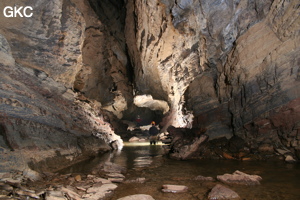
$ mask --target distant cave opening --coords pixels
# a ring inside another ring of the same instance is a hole
[[[124,119],[126,119],[142,126],[150,125],[153,120],[156,124],[159,124],[162,120],[164,115],[162,111],[156,110],[152,110],[148,108],[142,107],[136,107],[133,112],[130,113],[126,115],[124,115]]]

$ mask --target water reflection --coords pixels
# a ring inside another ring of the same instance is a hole
[[[127,168],[128,169],[136,169],[148,167],[153,163],[153,159],[156,157],[161,156],[163,153],[162,146],[161,142],[156,145],[149,145],[149,142],[136,142],[134,143],[125,143],[124,147],[119,156],[112,158],[112,161],[118,164]],[[123,158],[122,162],[119,161],[120,157],[125,158],[126,158],[126,162]]]
[[[150,146],[147,142],[143,143],[125,143],[124,148],[119,152],[113,152],[91,160],[87,162],[82,163],[83,168],[78,168],[78,166],[73,166],[73,172],[80,170],[90,170],[95,166],[102,162],[111,162],[127,168],[127,171],[125,175],[127,180],[141,178],[145,178],[146,182],[142,184],[136,183],[123,183],[119,184],[113,195],[107,199],[114,200],[129,195],[140,193],[148,194],[152,196],[156,199],[164,200],[165,199],[179,200],[183,199],[187,200],[192,199],[205,199],[205,196],[218,182],[199,182],[194,179],[198,175],[215,177],[226,173],[233,173],[236,169],[249,174],[256,174],[262,177],[261,185],[253,187],[238,186],[234,185],[229,187],[238,193],[242,199],[251,200],[271,200],[278,199],[300,200],[300,192],[299,188],[300,182],[300,164],[287,164],[281,161],[275,162],[250,161],[216,160],[192,160],[184,161],[172,160],[162,156],[164,151],[162,144],[154,145]],[[159,190],[163,184],[175,184],[188,186],[189,190],[187,193],[179,194],[169,194],[163,193]]]
[[[134,168],[138,168],[147,167],[153,162],[152,157],[148,156],[144,156],[146,157],[138,157],[135,159],[134,160]]]

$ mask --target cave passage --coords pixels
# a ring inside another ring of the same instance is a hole
[[[111,200],[127,195],[141,193],[149,194],[156,199],[207,199],[207,194],[222,182],[215,180],[216,176],[237,170],[262,177],[261,184],[254,187],[228,186],[239,194],[242,199],[283,199],[300,200],[299,188],[300,134],[300,16],[299,1],[248,0],[90,0],[16,0],[0,2],[0,8],[14,5],[14,11],[20,11],[27,4],[34,9],[31,17],[0,17],[0,197],[15,199],[49,197],[61,199],[104,199],[94,194],[100,189],[108,188],[101,195],[112,192]],[[162,184],[185,184],[189,189],[182,194],[162,193]],[[160,131],[158,144],[150,145],[148,131],[153,120]],[[213,177],[214,181],[200,182],[194,178],[199,175]],[[74,187],[67,198],[66,188],[61,185]],[[115,173],[106,169],[115,169]]]

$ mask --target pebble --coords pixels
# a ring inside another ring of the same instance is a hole
[[[75,178],[76,181],[78,182],[82,180],[81,175],[76,175]]]

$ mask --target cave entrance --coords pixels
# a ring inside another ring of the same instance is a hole
[[[164,115],[162,111],[152,110],[148,108],[140,107],[136,107],[135,106],[134,111],[130,112],[131,113],[124,114],[123,119],[128,126],[128,129],[133,129],[141,127],[150,125],[153,120],[157,125],[163,120]]]
[[[142,141],[148,141],[149,137],[149,132],[148,132],[151,126],[151,122],[155,122],[157,128],[160,129],[159,125],[162,120],[164,116],[163,112],[158,110],[152,110],[146,107],[137,107],[135,105],[131,112],[127,112],[123,117],[123,123],[127,125],[127,131],[122,133],[120,136],[121,136],[124,142],[128,141],[132,138],[138,138]]]

